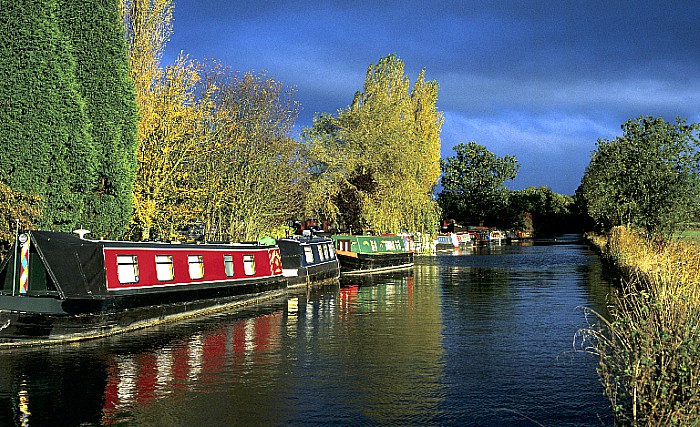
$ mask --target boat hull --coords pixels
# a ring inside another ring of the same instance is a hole
[[[288,288],[294,288],[306,286],[319,286],[335,282],[340,278],[340,269],[338,261],[334,260],[325,264],[309,266],[310,267],[301,267],[292,271],[284,271],[288,282]]]
[[[281,276],[266,280],[213,288],[162,293],[121,295],[103,299],[67,299],[12,296],[0,296],[0,346],[5,347],[52,344],[90,339],[113,335],[151,326],[204,315],[285,295],[287,280]]]
[[[334,249],[332,240],[320,237],[303,236],[305,237],[277,239],[277,244],[280,249],[283,273],[287,279],[289,288],[296,288],[306,286],[324,285],[338,280],[340,276],[340,267]]]
[[[342,275],[355,275],[375,273],[381,273],[396,270],[409,269],[413,267],[414,263],[414,252],[390,253],[364,254],[360,253],[343,253],[338,251],[337,255],[340,263]]]

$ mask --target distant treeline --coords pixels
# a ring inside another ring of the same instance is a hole
[[[628,121],[622,125],[623,135],[610,140],[600,139],[574,197],[557,194],[546,187],[532,187],[517,191],[506,190],[504,182],[515,178],[519,166],[514,156],[499,157],[474,142],[455,146],[455,155],[442,162],[442,191],[437,198],[444,216],[468,224],[481,224],[535,231],[544,234],[589,230],[608,231],[619,225],[635,228],[658,240],[669,240],[675,232],[697,223],[700,215],[700,153],[698,149],[698,135],[700,125],[677,118],[673,123],[660,118],[642,116]]]

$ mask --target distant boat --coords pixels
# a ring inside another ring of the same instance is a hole
[[[230,307],[283,295],[286,288],[280,249],[273,245],[247,244],[193,244],[89,240],[65,233],[42,231],[29,231],[21,234],[0,268],[0,345],[40,344],[95,338],[212,312]]]
[[[341,269],[341,274],[346,275],[373,273],[412,268],[414,264],[414,252],[412,239],[408,236],[390,235],[379,236],[367,235],[332,235]]]
[[[505,235],[501,231],[496,229],[493,229],[488,232],[487,236],[487,240],[490,245],[501,245],[503,240],[505,239]]]
[[[454,233],[440,233],[436,236],[435,243],[435,250],[446,250],[459,249],[460,243],[458,236]]]
[[[477,241],[476,239],[478,245],[501,245],[505,237],[504,233],[497,229],[493,228],[484,228],[476,229],[475,233],[477,236]]]
[[[333,241],[328,238],[316,236],[297,236],[292,238],[283,238],[275,240],[280,250],[282,258],[283,273],[288,281],[288,287],[292,288],[302,286],[319,285],[339,280],[340,274],[340,268]]]

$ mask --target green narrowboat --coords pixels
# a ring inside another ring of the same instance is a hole
[[[332,237],[340,264],[341,274],[346,275],[373,273],[412,268],[414,264],[414,253],[413,242],[410,236],[394,235],[334,235]]]

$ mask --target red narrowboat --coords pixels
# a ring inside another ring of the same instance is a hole
[[[21,234],[0,268],[0,345],[42,344],[94,338],[212,312],[281,295],[287,291],[279,248],[275,245],[243,244],[193,244],[89,240],[65,233],[42,231],[30,231]]]

